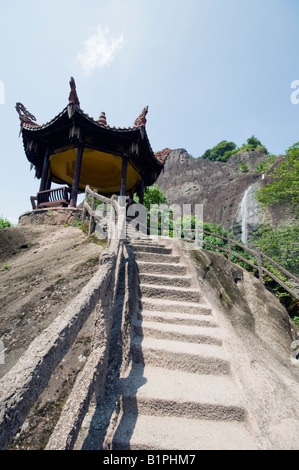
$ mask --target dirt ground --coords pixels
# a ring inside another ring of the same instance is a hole
[[[57,226],[41,225],[10,228],[0,230],[0,339],[4,345],[4,364],[0,364],[0,379],[13,366],[35,337],[52,322],[55,317],[84,286],[96,271],[99,265],[99,257],[104,247],[93,242],[85,236],[80,228],[71,226]]]

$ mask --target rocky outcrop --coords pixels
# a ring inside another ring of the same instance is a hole
[[[164,168],[164,172],[159,177],[157,181],[158,186],[164,191],[168,199],[169,203],[174,204],[203,204],[203,213],[204,221],[220,224],[227,230],[232,230],[236,216],[244,194],[249,187],[261,180],[261,174],[255,171],[255,166],[267,159],[267,154],[262,150],[240,152],[231,157],[227,163],[214,162],[200,158],[192,158],[185,149],[171,150]],[[246,174],[239,171],[238,166],[242,162],[246,163],[250,171]]]
[[[293,341],[298,345],[298,330],[289,318],[287,313],[275,296],[266,290],[257,279],[244,269],[229,262],[221,254],[200,250],[192,253],[192,257],[197,267],[201,287],[202,295],[206,295],[213,308],[213,313],[228,328],[227,345],[233,359],[234,373],[245,395],[249,414],[252,416],[263,438],[262,449],[298,449],[299,444],[298,433],[299,416],[298,411],[299,398],[298,387],[299,376],[298,359],[295,364],[291,358]]]
[[[76,221],[81,221],[82,215],[82,208],[78,207],[79,208],[61,208],[39,209],[32,211],[27,212],[23,214],[19,217],[19,221],[18,225],[21,226],[46,225],[53,225],[53,226],[66,224],[71,225]]]
[[[12,367],[0,380],[1,391],[0,408],[0,448],[5,449],[12,439],[20,429],[22,425],[31,426],[25,420],[43,392],[47,391],[52,376],[56,374],[56,379],[65,367],[67,360],[67,356],[87,323],[92,320],[86,332],[90,335],[91,349],[82,370],[77,370],[81,394],[77,393],[77,402],[83,401],[78,415],[72,406],[73,414],[69,414],[65,424],[71,427],[72,437],[79,422],[83,407],[88,405],[88,401],[100,377],[105,377],[108,357],[108,339],[110,335],[113,306],[113,287],[118,278],[120,259],[122,255],[122,247],[115,239],[108,249],[103,253],[97,270],[87,283],[55,317],[52,322],[35,337],[26,350]],[[67,442],[72,439],[65,431],[63,437]],[[56,242],[56,257],[58,256],[57,241]],[[19,280],[15,273],[15,284]],[[53,253],[53,259],[58,260]],[[33,318],[38,313],[33,312]],[[64,382],[69,379],[66,375]],[[51,400],[54,394],[52,388],[52,393]]]

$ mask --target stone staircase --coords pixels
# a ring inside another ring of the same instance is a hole
[[[168,449],[193,450],[216,449],[257,449],[258,445],[250,426],[250,421],[241,393],[231,373],[231,363],[224,347],[223,332],[207,305],[181,256],[173,253],[172,248],[167,247],[162,239],[143,238],[131,241],[140,276],[140,309],[134,325],[134,335],[131,346],[133,360],[132,365],[126,376],[119,379],[118,390],[121,405],[119,414],[107,448],[116,449],[155,450]]]

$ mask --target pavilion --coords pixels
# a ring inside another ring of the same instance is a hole
[[[105,112],[102,112],[98,120],[93,119],[81,109],[76,89],[75,81],[71,77],[69,103],[59,114],[46,124],[38,125],[35,118],[21,103],[17,103],[16,107],[20,120],[20,135],[22,135],[24,149],[27,159],[35,169],[35,175],[40,181],[39,193],[31,199],[33,210],[49,207],[76,207],[78,194],[84,192],[87,184],[92,189],[107,197],[111,197],[113,194],[132,197],[134,193],[138,193],[140,202],[143,203],[144,188],[154,184],[163,168],[170,149],[154,154],[145,129],[148,107],[144,108],[132,127],[124,128],[111,127],[107,124]],[[51,190],[52,182],[62,186]]]

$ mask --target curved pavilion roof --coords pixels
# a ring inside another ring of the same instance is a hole
[[[28,160],[35,167],[37,179],[41,177],[45,155],[48,151],[50,165],[50,169],[52,181],[61,184],[72,184],[77,147],[83,146],[84,150],[80,180],[79,191],[84,191],[86,184],[104,194],[118,193],[120,183],[121,161],[124,156],[128,159],[127,188],[131,193],[143,178],[145,186],[149,186],[155,182],[163,168],[167,157],[165,151],[155,155],[151,147],[145,128],[148,107],[145,107],[133,126],[125,128],[107,126],[105,113],[102,113],[98,121],[91,117],[81,109],[74,81],[71,77],[70,85],[71,89],[68,105],[56,116],[50,121],[42,125],[36,124],[36,119],[21,103],[17,103],[16,108],[19,113],[24,150]]]

